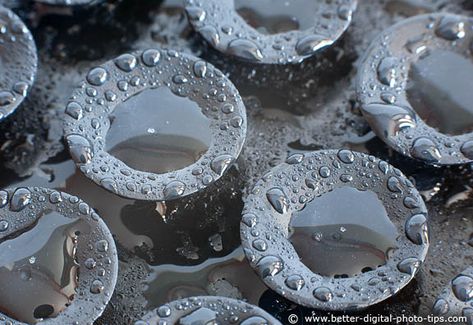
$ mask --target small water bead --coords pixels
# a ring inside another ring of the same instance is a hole
[[[9,227],[9,222],[5,220],[0,220],[0,232],[5,232]]]
[[[85,227],[79,219],[68,218],[56,212],[45,212],[39,219],[38,223],[31,229],[20,233],[12,239],[8,239],[0,242],[0,249],[3,253],[0,257],[0,288],[3,293],[0,298],[0,310],[12,317],[23,322],[36,323],[43,318],[55,317],[69,305],[73,298],[78,284],[78,265],[75,260],[75,255],[77,239],[75,232]]]
[[[397,229],[390,220],[382,203],[373,191],[362,191],[349,187],[341,187],[324,194],[308,203],[303,210],[293,213],[289,227],[290,239],[303,263],[307,265],[314,273],[326,276],[353,276],[361,273],[364,268],[374,269],[386,263],[388,251],[396,247]],[[316,233],[316,240],[312,239]]]
[[[196,162],[208,149],[212,140],[209,119],[203,115],[202,111],[198,104],[188,99],[173,94],[168,88],[161,87],[156,89],[149,89],[135,95],[118,105],[110,117],[111,125],[106,137],[106,150],[111,154],[125,163],[130,167],[139,170],[157,173],[164,173],[184,168]]]

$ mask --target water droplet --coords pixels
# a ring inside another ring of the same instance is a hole
[[[257,269],[260,274],[263,278],[270,276],[274,276],[281,272],[282,271],[284,266],[282,260],[278,257],[269,255],[264,257],[260,259],[256,266]]]
[[[104,84],[107,81],[108,75],[107,71],[103,68],[101,67],[97,67],[90,70],[90,71],[87,76],[87,81],[91,84],[95,86],[100,86]]]
[[[206,14],[206,13],[202,8],[196,7],[186,7],[186,12],[190,20],[201,22],[205,20]]]
[[[10,203],[10,210],[16,212],[23,210],[26,206],[30,204],[31,200],[31,192],[26,188],[20,188],[16,189],[12,196]]]
[[[99,294],[103,292],[105,288],[104,284],[99,280],[94,280],[91,285],[90,290],[91,293],[95,294]]]
[[[457,298],[461,301],[467,301],[472,299],[473,297],[473,278],[464,275],[460,275],[453,279],[452,282],[452,286],[453,292]]]
[[[145,50],[142,55],[142,60],[145,65],[151,67],[153,67],[157,65],[160,59],[161,55],[161,54],[159,50],[151,49],[147,49],[149,50]]]
[[[378,78],[382,83],[391,87],[395,87],[397,85],[400,78],[399,59],[395,57],[387,57],[382,59],[378,67]]]
[[[195,76],[197,76],[199,78],[205,78],[207,73],[207,63],[204,61],[198,61],[194,63],[193,69]]]
[[[277,188],[272,188],[267,191],[266,196],[268,200],[275,210],[281,214],[284,214],[288,212],[289,205],[289,201],[288,199],[282,190],[283,189]]]
[[[320,35],[308,35],[298,40],[296,46],[296,50],[299,55],[310,55],[330,45],[334,42]]]
[[[115,63],[118,68],[126,72],[130,72],[136,67],[137,61],[136,57],[134,55],[130,54],[122,54],[114,60]]]
[[[408,219],[405,226],[406,235],[412,242],[418,245],[425,244],[429,242],[427,220],[425,216],[421,214],[417,214]]]
[[[288,277],[285,282],[288,287],[293,290],[299,291],[300,290],[304,287],[305,283],[305,282],[301,276],[299,275],[292,275]]]
[[[313,292],[314,297],[319,300],[323,302],[328,302],[332,300],[333,299],[333,295],[332,291],[328,288],[324,287],[318,287],[320,288],[316,288]]]
[[[8,192],[4,190],[0,190],[0,208],[3,208],[8,202]]]
[[[394,138],[396,138],[401,131],[408,128],[416,127],[415,115],[409,109],[393,105],[379,104],[371,104],[362,107],[364,116],[377,135],[385,142],[389,144],[395,143]]]
[[[16,98],[11,92],[7,91],[0,91],[0,106],[6,106],[10,105],[15,102]]]
[[[6,220],[0,220],[0,232],[5,232],[9,227],[9,222]]]
[[[167,200],[171,200],[180,197],[184,192],[186,188],[186,186],[183,182],[179,181],[173,181],[171,182],[165,186],[164,191],[164,195],[166,199]]]
[[[400,272],[405,273],[410,275],[414,275],[417,271],[421,264],[421,260],[420,262],[417,258],[407,258],[399,262],[397,267]]]
[[[220,176],[222,176],[234,160],[232,156],[228,155],[221,155],[212,160],[211,165],[212,170]]]
[[[435,301],[433,308],[433,314],[437,316],[443,315],[447,314],[449,310],[449,306],[448,302],[444,299],[441,298]]]
[[[455,40],[464,38],[466,34],[465,29],[465,23],[457,17],[448,15],[441,19],[435,31],[438,36],[448,40],[454,41]]]
[[[82,136],[78,135],[69,135],[66,139],[68,144],[70,153],[73,160],[77,163],[82,164],[86,164],[90,163],[93,157],[93,152],[92,147],[90,143],[87,139]]]
[[[428,138],[422,137],[415,140],[411,149],[411,155],[415,158],[429,162],[434,163],[439,161],[442,157],[440,152],[436,145]]]
[[[266,251],[267,247],[267,244],[265,240],[261,239],[257,239],[253,241],[253,247],[259,251]]]
[[[169,306],[165,305],[158,308],[157,313],[160,317],[169,317],[171,314],[171,308]]]
[[[347,164],[352,164],[354,161],[354,153],[349,150],[340,150],[337,155],[339,159],[343,162]]]
[[[287,158],[286,163],[291,164],[298,164],[302,162],[304,158],[304,155],[302,154],[294,154]]]
[[[231,55],[233,55],[252,61],[260,61],[263,59],[263,55],[261,51],[253,41],[242,39],[235,39],[228,44],[227,52]]]
[[[83,114],[82,106],[79,103],[75,102],[71,102],[67,105],[66,110],[66,114],[77,120],[79,120],[82,118]]]

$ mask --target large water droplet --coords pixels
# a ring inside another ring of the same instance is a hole
[[[422,137],[415,140],[411,149],[411,155],[415,158],[433,163],[438,162],[442,158],[441,154],[439,150],[432,140],[428,138]]]
[[[256,266],[258,271],[263,278],[270,276],[274,276],[276,275],[283,270],[284,265],[282,260],[278,257],[269,255],[271,256],[266,256],[260,259]]]
[[[283,214],[287,213],[289,206],[289,201],[284,192],[279,188],[272,188],[267,191],[266,196],[268,200],[275,210],[281,214]]]
[[[97,68],[93,68],[88,74],[87,77],[87,81],[91,84],[95,86],[100,86],[104,84],[107,81],[108,75],[107,71],[104,68],[100,67],[95,67]]]
[[[86,164],[90,163],[93,157],[93,152],[92,147],[90,143],[87,139],[82,136],[78,135],[69,135],[66,139],[72,159],[77,163],[82,164]]]
[[[406,234],[409,239],[416,244],[420,245],[422,244],[426,244],[429,242],[428,231],[427,220],[425,215],[419,214],[413,216],[406,221],[405,230]]]
[[[464,275],[460,275],[453,279],[452,282],[452,286],[453,292],[457,298],[461,301],[467,301],[473,298],[473,278]]]
[[[438,36],[451,41],[459,39],[464,38],[466,34],[465,29],[465,24],[459,17],[451,16],[444,16],[440,21],[437,26],[435,31]]]
[[[400,69],[399,67],[400,63],[398,58],[394,57],[387,57],[382,59],[378,67],[377,71],[379,80],[384,84],[394,88],[398,84],[400,77]]]
[[[249,40],[241,39],[235,39],[228,44],[227,52],[232,55],[234,55],[252,61],[260,61],[263,59],[263,55],[261,51],[255,43]]]
[[[26,188],[19,188],[17,189],[16,189],[11,198],[10,207],[11,211],[18,212],[24,209],[31,201],[31,192]]]

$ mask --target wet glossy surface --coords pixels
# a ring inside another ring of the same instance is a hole
[[[471,90],[471,77],[473,74],[473,59],[447,50],[433,50],[426,53],[416,62],[411,67],[409,74],[407,89],[407,94],[409,102],[424,121],[430,126],[445,134],[454,135],[459,135],[473,131],[473,93]]]
[[[87,226],[77,219],[67,218],[56,212],[50,212],[46,211],[32,228],[14,233],[12,238],[7,238],[0,242],[0,304],[0,311],[17,320],[29,323],[35,323],[44,319],[54,317],[68,306],[74,298],[78,283],[78,265],[75,259],[77,238],[81,231],[87,230]]]
[[[349,187],[341,187],[317,197],[302,210],[292,214],[290,225],[290,240],[298,253],[303,263],[315,273],[325,276],[334,277],[350,277],[360,273],[373,270],[384,264],[388,258],[388,251],[396,247],[397,229],[390,220],[382,203],[372,191],[362,191]]]
[[[145,283],[146,287],[144,294],[148,303],[148,307],[155,308],[169,301],[175,300],[184,297],[190,297],[200,295],[210,295],[230,297],[236,299],[242,299],[252,304],[258,305],[261,297],[267,288],[264,284],[254,272],[245,257],[242,249],[239,247],[232,252],[224,257],[214,258],[210,258],[203,263],[192,266],[187,266],[167,264],[152,267],[150,275]]]
[[[279,0],[275,1],[269,0],[235,0],[235,7],[240,16],[251,26],[263,34],[274,34],[281,33],[293,30],[302,30],[307,29],[315,25],[314,16],[308,13],[315,13],[319,4],[315,1],[294,0],[290,1],[284,0]]]
[[[470,216],[471,202],[469,198],[472,176],[468,166],[450,169],[426,167],[389,150],[378,138],[357,136],[366,134],[370,130],[361,117],[353,113],[353,60],[364,54],[369,42],[385,28],[402,18],[386,11],[384,2],[367,0],[359,2],[359,10],[354,16],[354,25],[350,28],[344,43],[336,47],[336,59],[327,58],[311,62],[301,70],[290,71],[296,79],[290,78],[283,72],[253,70],[227,59],[222,63],[224,72],[230,74],[234,82],[247,86],[246,96],[281,98],[278,103],[288,115],[280,116],[272,113],[267,104],[252,106],[250,119],[252,128],[245,147],[245,153],[238,165],[243,179],[250,184],[277,163],[283,162],[287,156],[287,146],[295,141],[311,149],[348,147],[353,146],[389,161],[416,180],[416,185],[428,198],[434,236],[428,257],[419,274],[420,281],[412,283],[387,302],[378,304],[362,313],[406,315],[428,314],[438,292],[468,264],[471,248],[468,241],[473,228]],[[156,2],[145,6],[134,1],[125,0],[99,8],[97,12],[86,11],[76,16],[55,14],[41,18],[42,23],[34,32],[40,43],[42,60],[39,82],[31,100],[12,122],[2,125],[0,137],[2,142],[1,151],[3,162],[22,172],[53,155],[49,149],[61,142],[53,127],[48,133],[42,126],[63,122],[55,116],[50,117],[45,110],[63,112],[72,87],[78,84],[89,68],[121,53],[129,48],[167,46],[197,53],[205,53],[209,48],[196,41],[196,37],[177,10],[170,11]],[[130,258],[126,248],[120,247],[121,260],[119,285],[102,318],[95,324],[112,324],[133,323],[147,308],[142,305],[142,282],[146,280],[148,271],[139,257]],[[311,314],[312,310],[304,309],[268,290],[262,306],[285,322],[290,312]],[[438,1],[428,7],[471,15],[471,6],[463,1],[452,0],[441,8]],[[203,253],[210,245],[206,237],[204,241],[194,241],[187,251]],[[49,168],[42,166],[41,174],[52,180],[51,187],[62,177],[60,173],[51,174]],[[0,181],[4,184],[17,177],[12,171],[3,169]],[[239,240],[239,233],[228,228],[226,222],[219,222],[223,235],[227,232]],[[320,67],[335,71],[330,79],[320,78]],[[264,95],[252,85],[258,82],[265,84],[269,90]],[[190,264],[200,263],[190,259],[195,253],[177,256]],[[175,241],[182,247],[188,238],[175,235]],[[173,241],[169,247],[169,256],[176,253]],[[300,120],[302,125],[293,125],[292,119]],[[345,65],[343,75],[339,73],[341,64]],[[207,60],[216,63],[216,59],[206,56]],[[230,245],[223,240],[224,251]],[[418,4],[422,1],[402,1]],[[69,160],[69,166],[74,170],[73,162]],[[89,192],[101,200],[94,191]],[[204,261],[208,255],[200,254]],[[315,311],[323,316],[327,313]],[[41,14],[46,14],[43,6]]]
[[[138,170],[156,173],[164,173],[184,168],[196,162],[208,149],[212,140],[210,128],[210,120],[204,116],[199,106],[189,99],[174,95],[166,86],[154,89],[149,89],[135,95],[117,106],[110,117],[111,125],[106,138],[107,152],[126,163],[130,167]]]

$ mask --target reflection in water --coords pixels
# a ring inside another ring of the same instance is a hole
[[[293,214],[289,225],[290,239],[303,263],[315,273],[326,276],[335,277],[350,277],[365,271],[372,270],[385,263],[388,257],[388,251],[396,247],[397,229],[390,220],[382,203],[374,192],[370,191],[363,192],[351,187],[342,187],[324,194],[307,204],[304,209]]]
[[[13,238],[0,241],[0,311],[19,321],[30,323],[36,323],[45,318],[55,317],[70,304],[76,292],[78,281],[78,265],[75,259],[75,254],[78,236],[88,230],[88,226],[83,220],[68,218],[56,212],[46,211],[39,218],[36,224],[29,229],[16,233]]]
[[[412,65],[407,86],[407,94],[409,102],[425,123],[443,133],[451,135],[457,135],[473,131],[473,94],[471,86],[473,79],[473,61],[458,54],[450,51],[440,50],[432,50]]]
[[[241,247],[239,247],[226,256],[217,258],[211,258],[198,265],[192,266],[181,266],[165,264],[153,267],[150,275],[146,282],[145,295],[148,302],[147,309],[152,309],[170,301],[182,298],[201,295],[207,295],[222,296],[246,300],[250,303],[258,305],[260,298],[267,288],[250,266]]]
[[[73,161],[69,161],[43,165],[30,177],[22,181],[4,186],[37,186],[54,188],[78,196],[92,206],[105,221],[120,246],[144,259],[151,265],[166,264],[193,265],[201,263],[211,256],[224,256],[232,251],[240,243],[239,236],[235,236],[238,232],[242,206],[240,183],[236,169],[232,168],[220,179],[203,191],[189,197],[169,202],[160,202],[133,200],[120,197],[102,188],[87,178],[75,167]],[[215,238],[219,239],[216,245]]]
[[[293,30],[304,30],[310,28],[315,25],[315,20],[314,15],[317,11],[319,5],[318,1],[293,0],[289,1],[285,0],[234,0],[236,10],[243,19],[251,26],[263,34],[274,34],[281,33]]]
[[[212,138],[210,127],[210,121],[203,113],[197,103],[189,99],[175,95],[166,86],[154,89],[147,89],[133,96],[117,106],[110,116],[111,125],[106,137],[106,149],[109,153],[125,163],[130,167],[138,170],[157,173],[164,173],[184,168],[196,162],[209,148]]]

